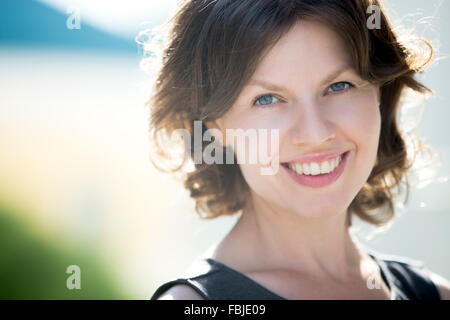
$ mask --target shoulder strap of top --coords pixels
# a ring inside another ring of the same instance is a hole
[[[257,283],[243,274],[212,259],[197,259],[185,273],[180,277],[167,282],[159,286],[150,299],[155,300],[172,287],[178,284],[184,284],[190,286],[206,300],[230,300],[234,299],[247,300],[257,299],[260,300],[285,300],[285,299]],[[395,294],[396,299],[415,300],[440,300],[441,298],[438,290],[429,275],[429,271],[422,261],[400,256],[385,254],[370,249],[368,251],[378,262],[382,271]]]
[[[387,274],[387,276],[397,292],[396,293],[399,299],[418,300],[441,300],[440,294],[434,283],[431,279],[429,274],[429,270],[425,265],[423,261],[401,256],[378,253],[371,250],[372,254],[378,259],[380,266]]]
[[[159,286],[150,299],[155,300],[174,285],[179,284],[184,284],[189,286],[198,292],[204,299],[211,300],[231,300],[235,299],[244,300],[250,300],[254,299],[263,300],[280,300],[284,299],[260,285],[244,275],[234,270],[223,265],[219,262],[209,258],[197,259],[183,275],[182,277],[166,282]]]
[[[156,300],[164,293],[172,287],[178,284],[184,284],[189,286],[195,290],[198,293],[205,299],[208,299],[207,293],[203,292],[201,287],[189,282],[189,279],[179,278],[161,284],[153,294],[150,299],[151,300]]]

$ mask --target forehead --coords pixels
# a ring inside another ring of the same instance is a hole
[[[255,72],[255,76],[271,74],[275,76],[280,73],[284,75],[309,74],[312,72],[318,74],[334,68],[338,65],[352,65],[348,52],[339,34],[320,22],[308,20],[302,20],[295,23],[291,29],[270,49],[259,65]]]

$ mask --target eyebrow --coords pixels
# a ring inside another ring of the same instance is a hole
[[[248,86],[259,86],[269,90],[280,91],[289,91],[288,89],[282,86],[259,79],[251,79],[247,85]],[[335,79],[344,72],[353,69],[348,65],[343,65],[343,66],[339,68],[335,71],[331,73],[327,76],[321,81],[320,85],[333,81]]]

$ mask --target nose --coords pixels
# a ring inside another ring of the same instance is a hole
[[[334,139],[336,135],[334,123],[328,116],[320,104],[314,101],[311,101],[294,106],[293,111],[294,115],[292,118],[291,132],[292,144],[310,146],[314,145],[320,145],[330,140]]]

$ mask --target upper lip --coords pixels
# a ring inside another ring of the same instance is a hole
[[[321,162],[326,160],[333,159],[342,154],[348,151],[349,150],[334,150],[336,151],[332,151],[322,152],[312,153],[300,156],[285,163],[304,163],[317,162]]]

